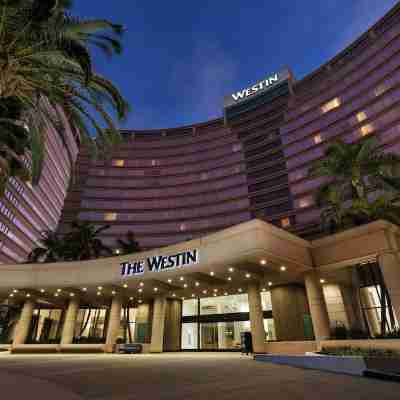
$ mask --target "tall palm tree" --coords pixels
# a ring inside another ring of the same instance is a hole
[[[334,230],[345,227],[351,224],[358,224],[368,222],[380,218],[384,218],[396,223],[398,210],[394,202],[396,198],[394,194],[400,187],[400,156],[392,153],[385,153],[375,138],[370,138],[351,144],[341,142],[332,143],[326,150],[325,158],[314,163],[309,172],[309,177],[327,177],[327,182],[318,189],[315,196],[317,205],[324,207],[321,216],[323,226],[329,225]],[[377,190],[381,192],[380,197],[371,200],[371,193]]]
[[[117,89],[110,81],[94,72],[90,46],[96,46],[109,55],[121,52],[121,45],[118,37],[122,32],[122,27],[105,20],[82,20],[72,17],[64,10],[69,1],[51,0],[1,0],[0,5],[0,108],[4,109],[0,123],[7,124],[15,140],[22,134],[20,126],[25,127],[28,143],[24,143],[32,162],[32,173],[33,183],[38,183],[43,163],[46,135],[49,127],[53,127],[65,144],[65,132],[68,127],[65,121],[65,114],[74,129],[79,141],[91,147],[92,152],[119,142],[120,136],[113,117],[108,110],[115,110],[117,119],[122,120],[126,117],[129,107]],[[18,111],[18,118],[13,117],[8,105],[10,98]],[[10,163],[11,156],[0,159],[3,167]],[[6,175],[12,175],[13,171],[11,167],[0,169]],[[105,130],[92,113],[95,112],[106,125]],[[97,133],[97,140],[92,139],[91,128]],[[13,159],[20,155],[14,152]],[[9,155],[13,149],[7,149]]]
[[[107,225],[99,227],[94,226],[92,223],[85,221],[76,221],[72,223],[72,230],[65,236],[66,248],[66,258],[69,260],[86,260],[95,259],[105,255],[112,255],[112,249],[105,245],[103,243],[98,237],[100,233],[110,228],[110,225]]]
[[[136,241],[135,235],[132,231],[128,231],[125,236],[126,236],[126,239],[117,239],[117,243],[118,245],[122,250],[122,254],[132,254],[140,251],[140,246],[138,241]]]
[[[36,263],[41,262],[47,263],[61,261],[65,258],[65,243],[59,235],[51,231],[47,231],[42,233],[41,246],[34,248],[28,256],[28,262]]]

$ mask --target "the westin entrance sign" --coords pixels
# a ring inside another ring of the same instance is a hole
[[[283,81],[288,79],[290,75],[288,70],[284,70],[284,71],[270,75],[253,85],[245,89],[244,89],[225,97],[224,103],[224,107],[230,107],[247,100],[256,95],[264,93],[266,91],[271,89],[276,86]]]
[[[199,249],[193,249],[170,255],[158,255],[149,257],[145,259],[131,262],[124,262],[120,264],[121,268],[121,275],[124,277],[143,274],[146,270],[150,272],[161,272],[176,268],[181,268],[193,265],[199,262]]]

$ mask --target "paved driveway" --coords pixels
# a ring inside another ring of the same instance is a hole
[[[251,358],[237,354],[211,353],[187,353],[152,355],[36,355],[32,356],[18,355],[11,356],[0,353],[0,395],[2,399],[63,400],[94,399],[133,400],[173,399],[230,400],[259,400],[263,399],[274,400],[286,399],[295,400],[331,400],[381,399],[387,400],[400,398],[400,384],[294,368],[255,362]]]

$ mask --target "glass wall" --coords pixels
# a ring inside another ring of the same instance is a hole
[[[33,316],[27,343],[59,343],[61,338],[61,333],[63,313],[63,309],[36,309]]]
[[[81,308],[79,311],[75,331],[75,342],[80,343],[101,343],[105,341],[106,330],[108,313],[108,309],[104,307],[99,308]]]
[[[181,350],[239,350],[241,346],[241,333],[250,331],[248,294],[242,294],[196,299],[183,300]],[[270,292],[261,292],[261,297],[264,314],[264,324],[266,335],[266,340],[276,340],[274,324],[272,317],[271,297]]]

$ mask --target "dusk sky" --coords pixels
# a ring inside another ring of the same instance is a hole
[[[123,55],[110,60],[96,57],[97,70],[112,79],[132,105],[132,112],[124,127],[135,129],[172,127],[194,123],[222,116],[223,96],[240,89],[286,66],[292,69],[296,78],[300,79],[327,61],[359,36],[396,4],[397,0],[281,0],[277,1],[257,0],[212,0],[192,1],[172,0],[166,2],[158,0],[96,0],[76,0],[74,13],[88,18],[107,18],[126,27]]]

